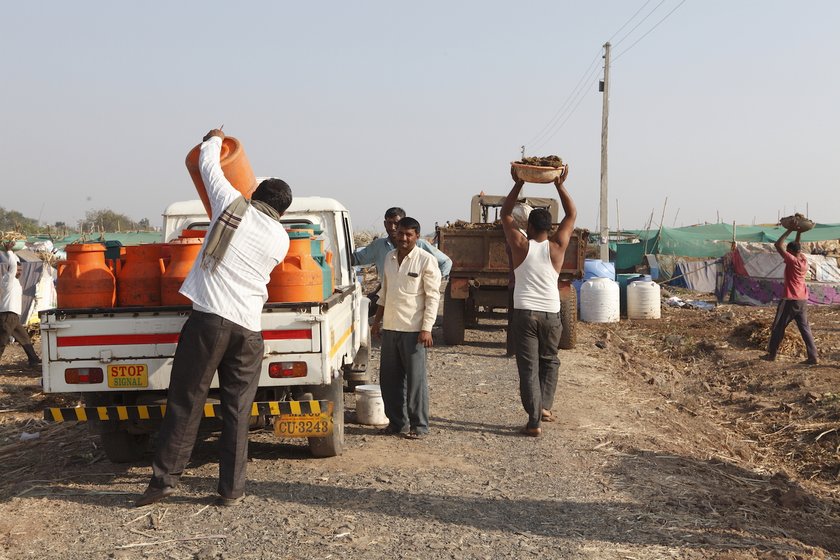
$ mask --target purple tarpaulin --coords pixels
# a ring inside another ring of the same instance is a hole
[[[783,280],[754,278],[740,275],[733,275],[732,297],[730,301],[734,303],[750,305],[768,305],[782,298],[783,291]],[[830,283],[806,283],[808,290],[810,304],[825,305],[840,304],[840,284]]]

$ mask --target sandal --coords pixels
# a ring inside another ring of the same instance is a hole
[[[416,440],[420,440],[425,438],[428,434],[414,431],[410,431],[407,433],[403,434],[406,439]]]
[[[526,424],[520,431],[521,434],[532,437],[541,437],[541,428],[537,427],[536,428],[528,427]]]
[[[545,408],[542,412],[541,417],[541,421],[544,422],[554,422],[556,421],[556,417],[554,416],[550,410],[545,410]]]
[[[377,435],[397,435],[402,432],[389,424],[387,427],[377,430]]]

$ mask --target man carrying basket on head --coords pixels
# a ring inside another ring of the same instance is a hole
[[[789,228],[774,244],[777,251],[781,256],[785,263],[783,296],[779,303],[773,325],[767,355],[763,358],[774,362],[780,344],[783,339],[786,328],[791,321],[796,322],[806,347],[808,358],[804,363],[814,365],[818,363],[818,357],[816,345],[810,329],[807,313],[807,305],[808,295],[805,279],[808,268],[807,258],[802,254],[800,240],[801,232],[797,231],[795,240],[787,244],[786,249],[782,247],[785,240],[793,230]]]

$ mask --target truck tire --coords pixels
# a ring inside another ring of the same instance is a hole
[[[444,296],[443,325],[443,336],[445,344],[450,345],[458,345],[463,344],[464,340],[465,322],[465,300],[452,298],[451,293],[451,283],[446,289]]]
[[[465,302],[464,306],[465,310],[464,317],[465,318],[464,322],[466,328],[474,328],[478,326],[478,307],[472,297],[469,297]]]
[[[559,347],[561,349],[573,349],[576,344],[577,303],[577,293],[573,286],[561,300],[561,316],[562,332]]]
[[[344,402],[343,381],[342,377],[337,377],[329,386],[312,386],[311,390],[314,400],[328,400],[334,403],[332,418],[333,418],[333,433],[328,437],[308,438],[309,447],[312,455],[317,458],[335,457],[342,454],[344,443]]]
[[[149,434],[134,434],[122,429],[102,431],[100,435],[105,454],[112,463],[131,463],[139,461],[143,456],[148,446],[150,438]]]
[[[91,434],[99,435],[101,440],[103,450],[107,458],[113,463],[130,463],[139,461],[147,450],[151,435],[147,433],[130,433],[122,424],[115,422],[104,422],[94,421],[88,423],[88,429]],[[112,395],[97,393],[87,393],[83,396],[86,407],[109,406],[116,404]]]

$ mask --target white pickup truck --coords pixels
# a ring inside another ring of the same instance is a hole
[[[322,227],[325,251],[332,251],[335,280],[335,291],[325,301],[305,303],[266,303],[261,319],[265,350],[257,395],[252,410],[252,427],[272,426],[277,437],[307,437],[312,454],[317,457],[341,455],[344,439],[343,381],[359,383],[366,378],[369,337],[367,318],[369,302],[364,296],[350,260],[355,245],[348,211],[336,200],[317,197],[297,197],[281,220],[288,225],[297,223],[316,224]],[[172,363],[181,328],[191,310],[189,306],[163,307],[125,307],[78,309],[51,309],[40,312],[42,339],[43,389],[45,393],[80,393],[85,406],[45,409],[45,419],[52,421],[88,421],[92,431],[100,434],[106,456],[115,463],[139,460],[164,413]],[[164,211],[164,242],[177,237],[183,229],[205,229],[210,224],[201,202],[197,200],[173,203]],[[205,407],[205,427],[212,429],[220,427],[216,377]]]

